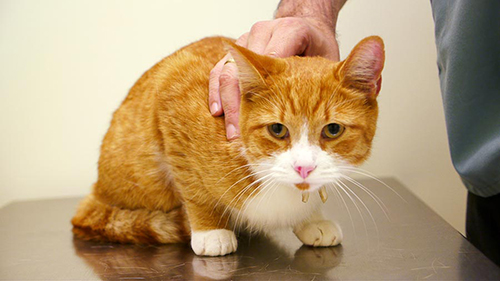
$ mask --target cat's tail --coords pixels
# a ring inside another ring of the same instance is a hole
[[[100,201],[90,194],[80,203],[76,214],[71,221],[73,225],[73,233],[78,237],[85,240],[118,242],[123,243],[148,244],[176,243],[189,241],[190,237],[190,231],[185,212],[181,207],[172,210],[166,213],[159,211],[151,211],[144,209],[130,210],[108,205]]]

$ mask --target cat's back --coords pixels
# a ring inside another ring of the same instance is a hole
[[[143,98],[151,93],[159,94],[161,90],[163,94],[183,94],[184,86],[188,86],[192,83],[208,85],[209,73],[216,63],[227,53],[224,41],[231,40],[223,37],[207,37],[183,47],[172,54],[163,59],[143,74],[141,78],[135,83],[124,102],[125,103],[132,99],[139,97]]]
[[[127,96],[115,113],[107,135],[114,135],[115,128],[120,128],[119,132],[125,134],[133,132],[133,136],[149,130],[157,130],[159,115],[165,115],[165,111],[172,111],[167,115],[190,114],[207,108],[209,78],[211,70],[218,61],[226,54],[224,41],[229,40],[223,37],[207,37],[184,47],[163,59],[143,74],[130,90]]]
[[[221,37],[207,37],[186,46],[164,59],[151,69],[155,74],[157,79],[162,80],[168,83],[173,83],[177,82],[184,83],[191,78],[202,78],[199,80],[208,81],[210,71],[214,66],[227,52],[225,49],[227,38]]]
[[[180,114],[195,115],[201,111],[208,113],[208,89],[210,72],[213,67],[226,53],[224,41],[229,40],[223,37],[208,37],[188,45],[163,59],[143,74],[130,90],[126,98],[115,112],[109,129],[103,143],[104,147],[110,138],[115,146],[122,142],[134,142],[141,139],[141,135],[152,137],[153,132],[158,132],[159,120],[169,115],[176,116]]]
[[[193,43],[168,56],[144,73],[131,89],[126,98],[115,112],[109,129],[102,143],[100,156],[98,181],[95,187],[96,195],[106,202],[120,202],[120,205],[132,208],[163,205],[165,211],[178,204],[176,200],[170,200],[172,204],[158,204],[156,198],[172,198],[173,194],[165,187],[169,180],[169,172],[164,165],[166,161],[164,153],[166,148],[171,146],[191,127],[215,126],[207,106],[209,77],[210,71],[217,62],[226,54],[224,37],[209,37]],[[138,192],[136,186],[148,186],[148,192],[139,196],[141,200],[129,200],[121,195],[123,190]],[[170,139],[161,128],[172,129],[169,131],[181,134]]]
[[[156,116],[158,120],[158,126],[162,132],[166,142],[180,142],[178,149],[186,149],[188,145],[198,147],[199,142],[202,138],[205,143],[213,143],[225,139],[224,122],[222,118],[214,118],[209,111],[208,102],[210,72],[214,67],[227,53],[227,38],[221,37],[208,37],[185,47],[158,63],[152,70],[155,77],[154,82],[156,89],[155,99],[156,107]]]
[[[190,104],[194,103],[207,109],[208,99],[208,89],[210,72],[217,62],[227,54],[224,41],[229,39],[221,37],[209,37],[193,43],[179,50],[175,53],[167,57],[151,69],[155,77],[154,81],[158,88],[164,92],[157,92],[157,98],[163,102],[170,102],[181,103],[176,107],[181,107],[186,106],[185,102]]]

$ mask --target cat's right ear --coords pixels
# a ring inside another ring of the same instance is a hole
[[[381,73],[384,66],[385,57],[384,44],[382,39],[377,36],[372,36],[364,39],[357,44],[346,59],[340,63],[338,70],[338,75],[343,86],[364,94],[369,98],[376,98],[380,90],[381,84]]]
[[[270,76],[282,72],[286,66],[285,62],[279,59],[257,54],[228,40],[225,41],[227,49],[233,58],[238,68],[238,75],[241,93],[246,99],[251,100],[255,93],[268,88],[267,84]]]

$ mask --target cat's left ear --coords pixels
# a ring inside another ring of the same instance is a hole
[[[372,36],[364,39],[357,44],[346,59],[339,64],[338,73],[342,82],[343,86],[365,94],[369,98],[376,98],[380,92],[382,78],[381,75],[384,65],[385,57],[384,44],[382,39],[377,36]]]
[[[286,67],[286,63],[278,58],[274,58],[257,54],[228,40],[226,42],[228,50],[235,61],[238,68],[238,75],[241,93],[248,99],[251,100],[254,93],[268,88],[267,83],[269,77],[275,74],[282,72]]]

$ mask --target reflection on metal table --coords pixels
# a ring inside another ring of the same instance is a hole
[[[278,231],[265,235],[250,236],[240,235],[237,253],[221,257],[197,257],[186,243],[157,246],[145,246],[87,242],[72,237],[70,220],[76,209],[79,198],[30,201],[13,203],[0,210],[0,279],[17,280],[100,280],[211,280],[395,280],[500,280],[500,269],[477,250],[453,228],[394,179],[383,179],[392,190],[376,180],[360,181],[376,195],[365,193],[354,184],[349,187],[358,194],[343,199],[330,194],[330,198],[325,205],[325,217],[335,220],[343,227],[344,239],[341,246],[326,248],[315,248],[303,246],[291,231]]]

